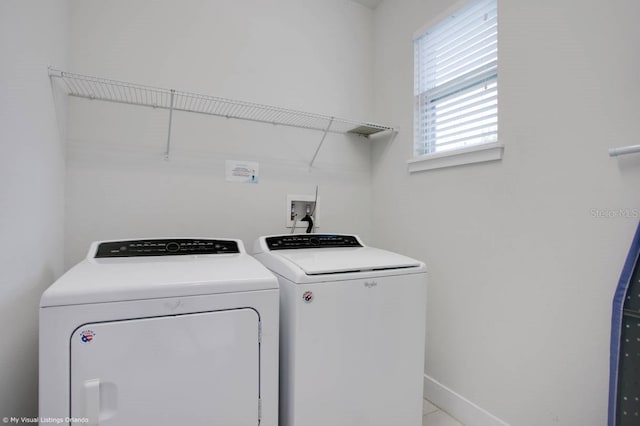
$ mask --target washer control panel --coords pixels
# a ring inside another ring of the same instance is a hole
[[[145,240],[134,240],[103,242],[99,244],[94,258],[157,256],[194,255],[213,254],[225,254],[240,253],[237,241],[227,240],[199,239],[147,239]]]
[[[267,246],[270,250],[294,249],[317,248],[355,247],[362,247],[357,238],[351,235],[316,234],[308,234],[306,235],[285,235],[269,237],[265,238]]]

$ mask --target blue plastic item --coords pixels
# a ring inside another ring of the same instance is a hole
[[[638,262],[640,253],[640,223],[634,237],[617,286],[613,300],[610,357],[610,369],[608,419],[608,426],[623,426],[640,425],[640,262]]]

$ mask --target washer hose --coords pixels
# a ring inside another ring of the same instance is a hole
[[[301,222],[307,222],[309,223],[306,230],[306,233],[312,233],[313,225],[313,221],[312,217],[308,214],[301,219]]]

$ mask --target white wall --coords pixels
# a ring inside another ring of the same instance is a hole
[[[636,46],[640,31],[634,25],[640,6],[634,1],[576,1],[500,2],[500,140],[507,145],[503,161],[407,175],[405,161],[412,154],[412,32],[452,3],[445,0],[387,0],[374,12],[355,4],[341,0],[211,1],[106,2],[71,0],[69,70],[132,81],[348,117],[378,120],[402,126],[394,143],[376,142],[372,153],[366,141],[331,136],[313,169],[305,167],[321,137],[318,133],[175,114],[173,161],[163,162],[167,112],[70,99],[66,181],[65,254],[67,267],[79,260],[92,240],[135,236],[186,235],[238,236],[248,243],[261,233],[283,232],[285,194],[310,193],[320,184],[321,230],[357,232],[368,240],[429,262],[430,274],[426,375],[513,425],[603,425],[606,411],[610,299],[638,218],[594,218],[591,209],[640,208],[638,189],[640,162],[636,156],[615,160],[606,157],[607,147],[637,143],[640,54]],[[58,122],[64,123],[65,101],[55,110],[45,66],[67,67],[67,2],[22,1],[1,2],[0,17],[2,161],[0,169],[0,231],[2,248],[0,384],[0,415],[36,415],[37,303],[41,291],[62,272],[64,160]],[[224,182],[224,159],[259,160],[262,182],[254,186]]]
[[[351,231],[368,238],[371,231],[370,200],[370,144],[366,139],[329,135],[312,170],[307,166],[322,135],[316,132],[181,113],[174,114],[171,162],[163,161],[168,112],[71,98],[66,201],[66,264],[67,268],[83,257],[91,240],[165,235],[239,237],[249,244],[260,234],[284,232],[286,194],[312,194],[319,184],[320,231]],[[355,119],[369,119],[372,111],[373,11],[346,0],[280,0],[267,2],[256,0],[201,0],[140,2],[75,0],[71,2],[71,71]],[[256,185],[226,183],[224,177],[224,160],[257,160],[260,164],[260,183]]]
[[[58,98],[60,104],[56,110],[46,67],[53,63],[65,65],[68,42],[68,6],[66,1],[7,0],[0,2],[0,131],[0,239],[0,333],[2,340],[0,352],[0,416],[37,416],[38,305],[41,292],[61,274],[63,266],[62,243],[63,236],[64,160],[61,131],[64,127],[64,100]]]
[[[640,209],[640,158],[608,159],[607,148],[639,143],[640,52],[638,48],[640,3],[633,1],[499,1],[500,141],[506,145],[503,161],[411,174],[407,174],[405,162],[412,154],[412,33],[450,5],[452,1],[386,0],[375,14],[377,116],[404,128],[393,144],[377,144],[373,153],[373,209],[374,239],[377,244],[426,260],[431,274],[428,308],[426,375],[510,424],[521,426],[557,425],[606,425],[609,331],[612,296],[638,217],[594,218],[591,209]],[[466,420],[468,425],[493,424],[479,417]],[[464,403],[456,414],[465,416]]]

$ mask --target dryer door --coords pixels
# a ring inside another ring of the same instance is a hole
[[[130,426],[151,425],[157,426],[194,425],[258,425],[259,387],[259,316],[252,308],[211,312],[89,324],[79,327],[71,337],[71,417],[89,419],[82,424],[97,425]]]

